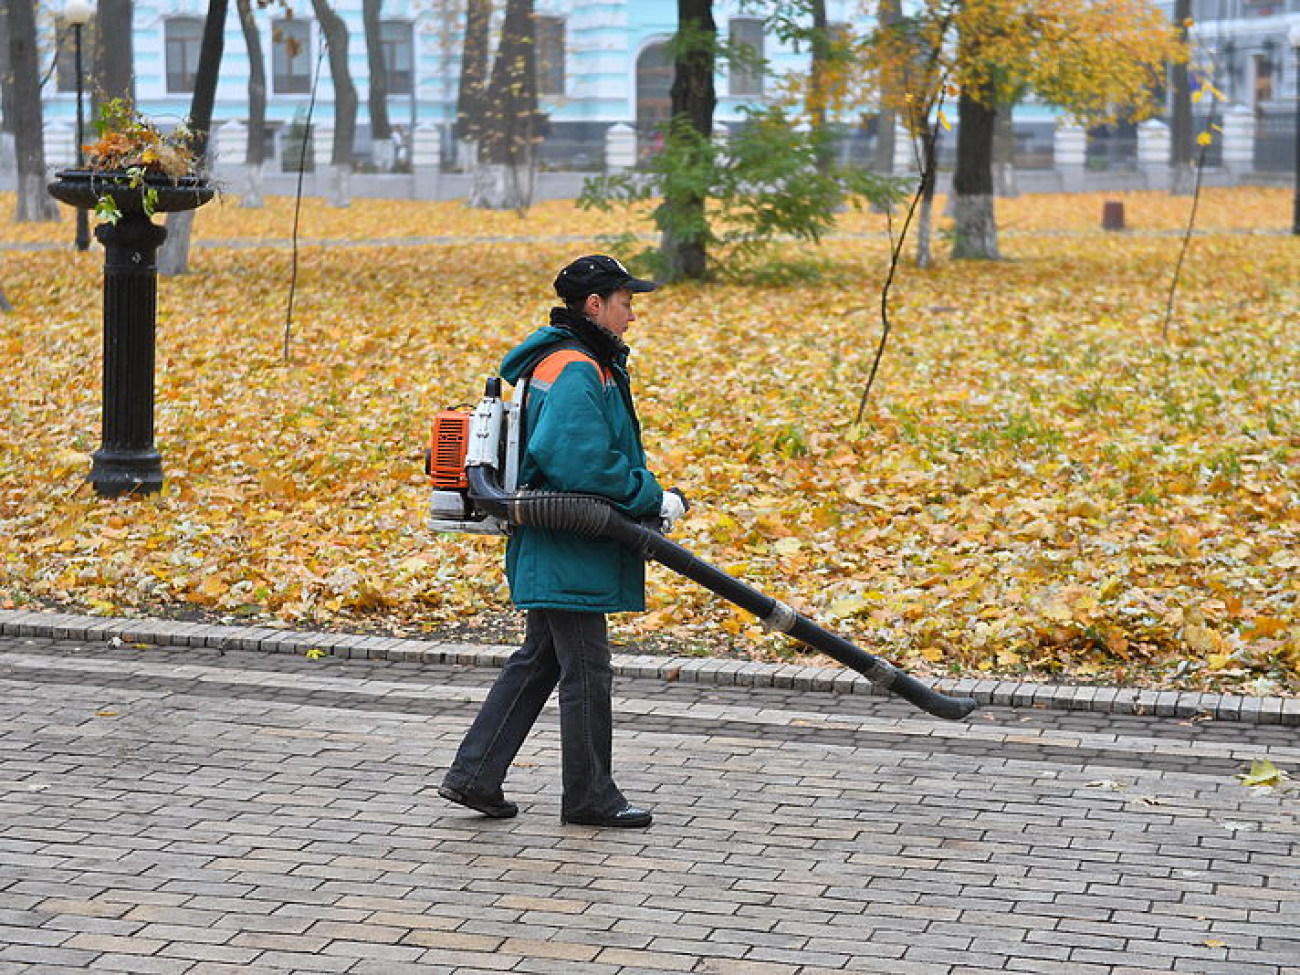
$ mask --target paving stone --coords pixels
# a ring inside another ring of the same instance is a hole
[[[62,942],[67,948],[115,954],[134,955],[153,955],[166,946],[164,941],[108,934],[84,933],[75,935]]]
[[[619,683],[615,766],[624,789],[656,809],[650,831],[576,829],[559,825],[559,753],[553,708],[545,713],[506,784],[523,808],[513,821],[483,820],[441,803],[432,791],[493,675],[491,667],[349,659],[177,646],[148,650],[0,636],[0,734],[0,925],[0,972],[22,952],[60,952],[71,970],[131,972],[423,972],[450,975],[506,970],[591,975],[676,971],[816,975],[831,971],[944,973],[1199,971],[1210,939],[1230,944],[1215,965],[1278,975],[1298,942],[1292,892],[1300,888],[1292,816],[1284,798],[1242,789],[1235,776],[1253,756],[1300,768],[1293,728],[1262,722],[1193,722],[1128,711],[1146,706],[1134,693],[1115,694],[1111,711],[1094,711],[1106,688],[1020,688],[1027,709],[988,707],[963,724],[944,724],[876,693],[830,693],[847,674],[800,663],[775,687],[781,667],[694,659],[696,680],[630,677],[656,660],[629,655]],[[1181,715],[1219,702],[1181,694],[1170,706]],[[117,718],[94,718],[109,700]]]
[[[1245,700],[1239,696],[1222,695],[1215,713],[1215,717],[1221,720],[1239,721],[1243,718],[1242,706]]]
[[[117,954],[100,954],[95,960],[90,970],[96,973],[105,972],[123,973],[123,975],[196,975],[196,971],[202,972],[201,966],[196,968],[196,963],[193,959],[173,958],[158,956],[146,957],[129,953]]]
[[[1240,713],[1242,721],[1251,723],[1258,722],[1263,712],[1263,703],[1260,699],[1254,698],[1242,698],[1240,704]]]
[[[348,972],[358,963],[355,957],[343,955],[332,957],[316,952],[288,952],[266,951],[257,956],[255,969],[258,975],[265,971],[293,973],[310,973],[310,975],[331,975]],[[241,970],[244,975],[249,975],[249,968],[245,967]],[[234,971],[229,975],[238,975]],[[193,975],[198,975],[197,968]]]
[[[1300,725],[1300,697],[1294,697],[1283,700],[1281,708],[1279,723],[1288,726]]]

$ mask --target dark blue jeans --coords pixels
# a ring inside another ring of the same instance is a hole
[[[482,796],[499,797],[506,774],[552,692],[558,685],[559,697],[564,815],[605,815],[621,810],[627,802],[612,780],[612,670],[605,615],[596,613],[528,609],[524,642],[505,665],[463,741],[443,784]]]

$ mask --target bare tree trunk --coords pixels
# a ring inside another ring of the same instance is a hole
[[[953,212],[955,223],[952,255],[954,259],[1000,260],[996,229],[992,172],[992,146],[997,110],[986,103],[992,98],[984,92],[982,100],[963,90],[959,102],[959,123],[956,167],[953,180]]]
[[[871,166],[872,171],[881,175],[892,175],[896,143],[896,114],[891,110],[882,108],[876,115],[876,139]]]
[[[917,267],[921,269],[927,269],[933,266],[933,249],[932,245],[933,227],[933,195],[922,197],[918,208],[917,223],[917,235],[916,258]]]
[[[345,23],[325,0],[311,0],[328,46],[335,105],[335,126],[331,160],[330,203],[338,208],[350,205],[350,180],[353,164],[358,96],[348,68],[349,33]]]
[[[882,78],[881,108],[877,116],[877,136],[872,171],[885,175],[892,174],[895,151],[895,136],[896,114],[892,108],[886,107],[898,101],[900,80],[895,77]],[[877,7],[877,23],[882,30],[892,30],[902,18],[901,0],[879,0]]]
[[[224,27],[228,12],[228,0],[210,0],[202,37],[189,118],[197,169],[205,170],[209,154],[210,132],[216,92],[224,50]],[[169,214],[167,221],[167,236],[159,250],[157,260],[158,273],[165,276],[182,274],[188,272],[188,256],[195,210],[187,210]]]
[[[14,118],[8,119],[14,131],[17,169],[17,202],[15,219],[20,222],[42,222],[58,220],[57,205],[46,189],[46,171],[43,142],[43,116],[41,100],[37,44],[35,3],[31,0],[6,0],[8,7],[8,56],[12,78],[11,97],[5,109],[14,111]]]
[[[88,89],[92,95],[92,112],[102,99],[124,98],[135,103],[133,45],[133,0],[99,0],[96,14],[94,74]]]
[[[938,145],[941,129],[937,122],[931,126],[927,121],[927,129],[921,137],[921,184],[919,188],[920,200],[917,237],[917,266],[923,269],[931,267],[933,263],[932,245],[933,207],[937,184],[937,161]]]
[[[808,0],[812,22],[809,96],[807,105],[812,134],[817,150],[817,169],[824,175],[830,173],[834,163],[833,153],[829,142],[828,121],[831,62],[832,55],[830,31],[827,16],[825,0]]]
[[[250,71],[248,86],[249,113],[246,150],[247,186],[241,200],[241,206],[251,208],[263,207],[262,180],[265,157],[266,78],[260,34],[252,7],[253,0],[237,0],[237,8],[248,56]]]
[[[1015,156],[1016,147],[1012,105],[1000,106],[995,119],[992,152],[992,167],[994,190],[996,196],[1006,198],[1014,198],[1019,196],[1018,184],[1016,179]]]
[[[1170,65],[1169,73],[1172,97],[1171,138],[1171,194],[1176,195],[1190,195],[1194,180],[1193,162],[1195,153],[1193,126],[1192,97],[1188,64],[1184,61]],[[1191,16],[1191,0],[1175,0],[1174,22],[1184,43],[1188,40],[1188,23]]]
[[[384,60],[381,33],[381,9],[383,0],[363,0],[363,16],[369,76],[368,99],[372,144],[372,160],[379,169],[387,172],[392,171],[396,160],[396,148],[392,139],[392,130],[388,110],[388,70]]]
[[[479,138],[487,117],[486,102],[490,39],[491,0],[467,0],[461,72],[459,83],[455,136],[459,149],[458,155],[461,170],[471,171],[476,168],[479,154]]]
[[[495,209],[514,209],[522,213],[531,205],[534,187],[536,148],[540,119],[537,107],[534,0],[508,0],[500,41],[488,91],[488,115],[482,132],[481,157],[470,200],[470,206]]]
[[[0,3],[0,176],[15,172],[15,161],[13,127],[16,110],[14,100],[14,77],[10,65],[10,50],[8,22],[9,14],[9,7],[7,3]]]
[[[717,29],[711,3],[706,0],[678,0],[679,42],[675,53],[674,78],[671,90],[671,121],[667,139],[667,152],[690,148],[681,141],[689,137],[692,143],[711,139],[716,98],[714,79]],[[662,230],[660,246],[668,280],[701,279],[708,274],[706,199],[703,193],[694,188],[674,189],[666,193],[656,218]]]
[[[9,3],[0,4],[0,134],[8,135],[13,132],[15,110],[14,101],[14,80],[10,65]]]
[[[0,173],[6,173],[10,165],[10,153],[13,148],[13,134],[16,110],[13,72],[11,68],[9,18],[9,3],[0,4]],[[0,288],[0,312],[8,312],[12,307]]]

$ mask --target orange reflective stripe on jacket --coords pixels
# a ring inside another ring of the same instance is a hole
[[[535,368],[532,373],[532,382],[547,389],[557,379],[565,367],[576,362],[584,362],[597,368],[603,382],[607,383],[613,380],[612,374],[603,368],[590,356],[580,351],[569,349],[560,349],[545,357]]]

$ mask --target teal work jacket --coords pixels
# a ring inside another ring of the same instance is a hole
[[[514,386],[531,369],[524,408],[526,445],[521,460],[519,483],[540,490],[594,494],[609,499],[620,511],[636,520],[658,515],[664,492],[647,465],[626,368],[625,351],[603,369],[567,328],[550,325],[537,330],[503,359],[500,375]],[[616,541],[521,525],[513,530],[507,546],[506,570],[513,602],[523,609],[554,609],[603,613],[645,610],[645,570],[642,556]]]

